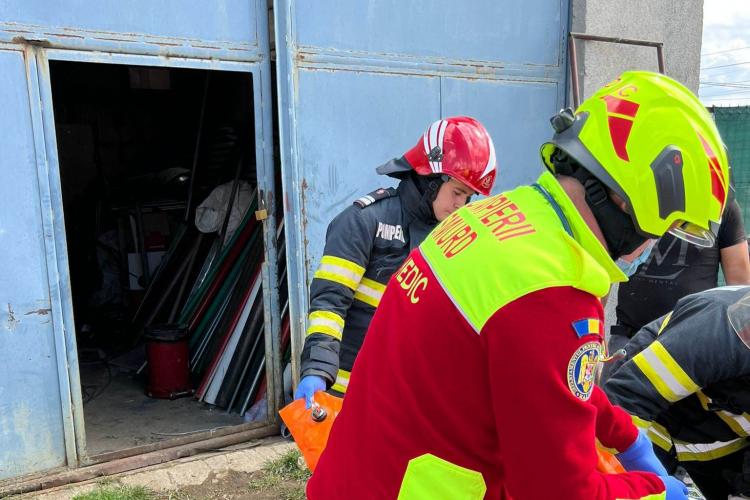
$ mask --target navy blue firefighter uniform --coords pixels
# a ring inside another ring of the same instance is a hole
[[[401,180],[397,188],[379,189],[359,199],[333,219],[327,230],[324,252],[310,288],[310,310],[306,340],[302,355],[301,376],[318,375],[325,379],[329,388],[341,393],[345,392],[354,361],[364,339],[367,329],[389,279],[404,261],[411,250],[420,244],[437,223],[430,205],[444,179],[420,176],[414,173]]]
[[[750,292],[750,286],[716,288],[687,296],[679,300],[672,312],[644,326],[625,347],[627,355],[623,363],[615,368],[604,388],[612,403],[620,406],[632,415],[636,424],[647,430],[658,456],[669,470],[679,464],[685,468],[707,498],[727,498],[728,494],[750,494],[750,362],[750,350],[739,333],[748,333],[749,322],[735,331],[727,312]]]

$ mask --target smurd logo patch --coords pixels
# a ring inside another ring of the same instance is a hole
[[[570,359],[567,370],[567,375],[568,385],[573,395],[584,401],[589,400],[594,384],[594,377],[596,365],[599,359],[601,351],[601,344],[598,342],[587,342],[579,347]]]

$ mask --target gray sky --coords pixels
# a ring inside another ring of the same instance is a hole
[[[750,105],[750,0],[704,0],[704,16],[699,95],[704,104],[720,106]]]

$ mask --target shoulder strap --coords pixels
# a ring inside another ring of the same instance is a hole
[[[566,232],[573,238],[573,233],[569,222],[563,213],[562,209],[547,190],[538,183],[531,184],[550,204],[554,210],[561,222]]]
[[[380,200],[391,197],[396,196],[397,192],[396,188],[380,188],[356,200],[353,204],[360,207],[360,208],[364,208]]]

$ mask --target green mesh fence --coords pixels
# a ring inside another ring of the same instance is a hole
[[[750,225],[750,106],[741,106],[737,107],[711,107],[715,121],[729,152],[729,156],[737,199],[742,209],[744,223],[747,229]]]
[[[732,174],[737,200],[741,207],[746,229],[750,223],[750,106],[740,106],[736,107],[711,107],[715,121],[729,152],[729,157],[732,168]],[[725,285],[724,274],[720,271],[719,280],[719,286]]]

